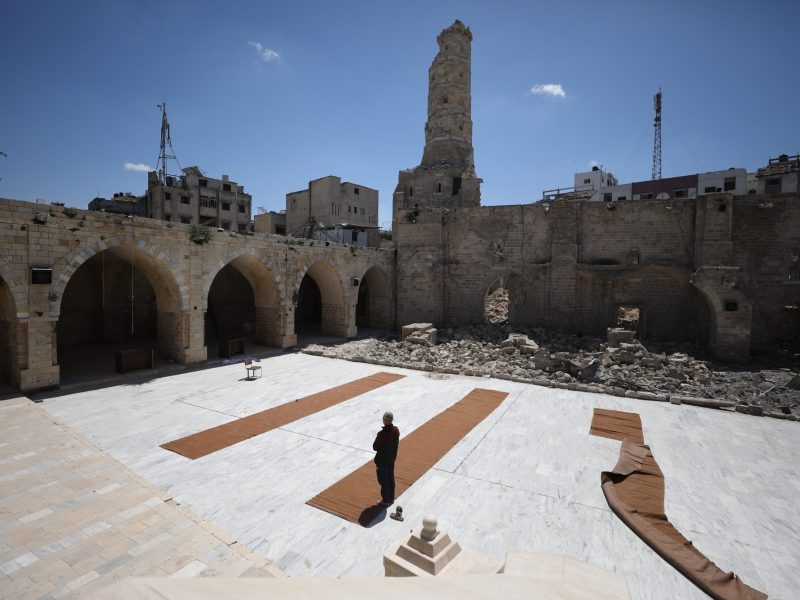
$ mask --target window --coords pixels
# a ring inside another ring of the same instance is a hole
[[[360,191],[358,187],[354,187],[353,191],[355,195],[359,195],[360,193]]]
[[[781,193],[781,177],[775,177],[773,178],[768,178],[765,183],[765,193],[771,194],[774,193]]]
[[[222,210],[225,211],[230,211],[231,206],[230,202],[222,202]]]
[[[606,202],[611,202],[613,199],[612,193],[604,193],[603,197],[603,201]]]
[[[409,196],[412,197],[413,197],[413,187],[409,187]]]
[[[165,214],[164,217],[164,221],[168,221],[167,222],[171,221],[171,215],[169,214]]]
[[[360,209],[360,213],[362,216],[365,215],[365,210],[366,209],[362,208]]]
[[[181,203],[184,204],[190,204],[190,200],[189,196],[181,196]]]
[[[715,193],[717,190],[718,189],[714,186],[708,186],[704,188],[704,193]]]
[[[624,195],[620,196],[618,196],[617,199],[619,201],[624,201],[626,200],[626,196]]]
[[[583,181],[584,184],[589,184],[591,183],[591,179],[589,178],[585,178]]]
[[[275,234],[280,235],[285,235],[285,226],[281,225],[276,225],[275,228]]]
[[[453,196],[457,195],[460,191],[461,185],[462,182],[461,177],[454,177],[452,181],[452,192],[451,190],[452,196]]]
[[[440,193],[441,193],[442,189],[441,183],[438,183],[437,186],[437,192]]]
[[[238,212],[241,213],[246,213],[246,209],[245,205],[240,203],[238,206]]]
[[[641,200],[649,200],[653,199],[654,196],[652,192],[648,192],[646,193],[642,193],[640,196]]]
[[[241,233],[245,233],[247,230],[247,224],[241,223],[239,224],[238,225],[238,232]]]
[[[738,303],[735,301],[725,301],[724,305],[725,307],[725,311],[728,312],[733,312],[738,310]]]
[[[200,224],[206,226],[211,227],[215,227],[217,226],[217,222],[215,218],[213,217],[205,217],[201,216],[200,219]]]
[[[200,202],[201,206],[203,207],[212,208],[216,208],[217,206],[217,202],[215,199],[207,197],[201,197]]]
[[[171,199],[171,193],[169,192],[165,192],[164,196],[166,201]]]
[[[199,179],[199,186],[202,187],[207,187],[207,186],[208,183],[206,179]]]
[[[724,180],[724,185],[723,187],[724,191],[730,191],[735,190],[736,186],[736,178],[734,177],[726,177]]]
[[[181,216],[180,219],[181,223],[186,224],[191,224],[192,220],[193,219],[189,216]]]
[[[222,221],[221,226],[222,228],[226,230],[230,230],[231,222],[227,221]]]
[[[673,190],[673,197],[676,198],[687,198],[688,196],[688,189],[684,188],[680,189]]]
[[[226,183],[227,184],[223,184],[223,191],[230,192],[231,190],[231,185]]]

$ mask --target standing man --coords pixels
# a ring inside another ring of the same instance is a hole
[[[373,444],[373,450],[377,451],[374,460],[376,466],[378,483],[380,484],[382,501],[380,505],[389,506],[394,502],[395,494],[394,464],[396,459],[399,442],[399,429],[393,425],[393,413],[385,412],[383,416],[383,428],[379,431]]]

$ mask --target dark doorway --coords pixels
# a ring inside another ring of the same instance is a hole
[[[255,315],[255,302],[253,290],[249,281],[233,266],[227,265],[218,272],[209,290],[207,310],[205,316],[205,343],[209,350],[223,341],[248,337],[252,334]]]
[[[306,333],[320,333],[322,322],[322,304],[321,293],[319,287],[312,277],[306,274],[303,279],[299,288],[296,308],[295,311],[295,330],[297,334]]]

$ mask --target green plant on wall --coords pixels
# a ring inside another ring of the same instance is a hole
[[[63,215],[69,218],[72,218],[76,217],[78,213],[77,209],[71,207],[67,207],[63,209]]]
[[[189,232],[189,236],[190,240],[197,244],[201,245],[211,241],[213,238],[213,234],[210,228],[203,225],[191,225]]]
[[[299,292],[297,291],[295,291],[292,296],[292,302],[294,306],[298,306],[297,305],[299,302]]]

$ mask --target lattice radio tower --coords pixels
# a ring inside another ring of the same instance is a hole
[[[655,111],[654,126],[654,140],[653,155],[652,180],[662,179],[662,149],[661,132],[662,110],[662,93],[660,87],[658,92],[654,97],[654,107]]]
[[[160,152],[157,163],[158,177],[162,185],[166,185],[166,179],[168,175],[167,160],[175,160],[180,169],[180,165],[176,157],[171,143],[170,126],[167,119],[166,106],[166,101],[156,106],[161,110],[162,114]],[[169,148],[169,154],[167,151],[167,145]]]

